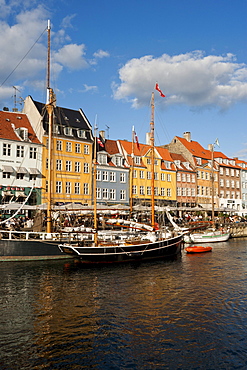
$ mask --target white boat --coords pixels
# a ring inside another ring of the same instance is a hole
[[[187,243],[203,243],[222,242],[227,241],[230,237],[230,232],[228,231],[221,230],[218,230],[214,231],[207,231],[200,233],[193,233],[184,235],[184,242]]]
[[[78,257],[82,263],[89,264],[99,264],[118,263],[136,261],[144,261],[174,256],[178,255],[181,251],[183,240],[183,233],[179,230],[173,229],[173,236],[169,233],[155,230],[154,199],[154,181],[152,181],[151,225],[147,225],[146,230],[144,225],[135,223],[128,221],[125,222],[118,219],[115,223],[119,225],[124,224],[130,228],[134,233],[131,238],[124,238],[124,231],[119,232],[119,240],[102,241],[97,228],[97,208],[95,192],[96,186],[96,133],[95,136],[94,172],[94,226],[95,232],[94,237],[94,241],[85,241],[74,243],[64,243],[59,246],[64,253]],[[152,111],[150,127],[151,161],[152,175],[154,180],[154,155],[154,91],[152,94]]]

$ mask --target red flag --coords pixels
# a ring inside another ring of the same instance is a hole
[[[138,138],[135,132],[134,131],[135,139],[138,150],[140,150],[140,148]]]
[[[102,147],[104,147],[104,145],[100,139],[101,138],[97,138],[97,140],[98,144]]]
[[[159,87],[158,83],[156,83],[155,88],[160,94],[161,97],[165,97],[165,96]]]

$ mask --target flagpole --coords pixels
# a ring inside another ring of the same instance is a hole
[[[134,160],[134,134],[135,136],[134,125],[132,128],[132,143],[131,160],[132,160],[130,174],[130,187],[129,191],[130,197],[130,218],[132,218],[133,208],[133,178]]]
[[[98,225],[97,224],[97,205],[96,196],[97,178],[97,170],[96,166],[97,164],[97,129],[96,120],[95,118],[94,137],[94,160],[93,165],[94,163],[93,170],[94,168],[93,175],[93,191],[94,209],[94,227],[95,231],[94,238],[95,246],[99,245],[98,244],[98,234],[97,229]]]
[[[154,155],[154,92],[152,92],[151,105],[151,113],[150,130],[150,134],[151,154],[151,224],[154,229],[155,223],[155,207],[154,188],[154,168],[155,170],[154,163],[155,158]]]

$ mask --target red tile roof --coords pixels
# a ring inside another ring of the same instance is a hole
[[[0,111],[0,138],[3,139],[7,139],[17,141],[22,141],[18,135],[16,134],[15,129],[22,128],[27,128],[28,132],[28,138],[32,143],[41,144],[36,135],[26,115],[26,114],[21,113],[17,113],[5,111]]]

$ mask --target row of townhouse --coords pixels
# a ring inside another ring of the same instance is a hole
[[[105,138],[103,130],[95,147],[92,127],[83,111],[79,109],[78,111],[59,107],[54,108],[52,144],[52,183],[53,203],[57,204],[74,202],[83,205],[93,205],[93,161],[96,156],[96,200],[99,205],[147,205],[151,203],[152,185],[154,185],[154,196],[157,205],[176,207],[180,209],[199,207],[206,210],[211,208],[211,200],[214,193],[215,208],[219,210],[230,210],[243,214],[247,213],[247,163],[236,158],[231,159],[219,151],[215,151],[212,145],[205,149],[197,142],[191,140],[191,135],[188,131],[181,137],[174,137],[170,144],[154,147],[154,179],[152,179],[152,153],[148,134],[146,144],[138,144],[123,140],[110,140]],[[3,203],[22,202],[28,197],[28,204],[46,203],[48,195],[48,142],[49,134],[48,117],[45,105],[35,101],[30,96],[25,99],[23,113],[4,110],[0,112],[0,196]],[[212,179],[215,188],[212,194]]]

